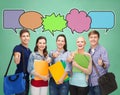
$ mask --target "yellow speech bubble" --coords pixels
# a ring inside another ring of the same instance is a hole
[[[42,17],[43,17],[40,13],[33,11],[30,11],[23,13],[20,17],[19,21],[22,26],[28,29],[32,29],[30,30],[35,31],[35,29],[39,28],[42,24]]]

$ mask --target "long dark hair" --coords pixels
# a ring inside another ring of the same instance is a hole
[[[34,50],[34,52],[38,51],[38,47],[37,44],[40,39],[44,39],[46,42],[47,44],[47,39],[43,36],[41,36],[37,38],[36,43]],[[46,57],[48,53],[47,49],[47,45],[43,51],[44,58],[45,57]]]
[[[66,52],[67,50],[67,42],[66,38],[64,34],[59,34],[56,39],[56,41],[57,41],[59,37],[63,37],[65,41],[65,43],[64,47],[63,47]]]

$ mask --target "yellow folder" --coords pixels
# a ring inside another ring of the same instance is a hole
[[[64,67],[61,61],[59,61],[49,67],[49,70],[52,75],[53,79],[55,80],[56,84],[58,84],[58,80],[60,80],[60,79],[63,75],[65,71]],[[68,75],[67,75],[64,80],[64,81],[68,79],[69,78]]]
[[[48,75],[48,63],[46,61],[40,60],[35,60],[34,63],[34,68],[35,72],[39,73],[39,74],[44,76]],[[33,79],[38,80],[43,80],[40,78],[35,76],[35,78]]]

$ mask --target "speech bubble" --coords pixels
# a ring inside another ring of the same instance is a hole
[[[91,27],[93,29],[106,29],[107,32],[109,30],[107,29],[113,28],[114,24],[115,19],[114,21],[115,16],[113,12],[111,11],[92,11],[87,14],[91,17],[92,20]]]
[[[79,33],[81,33],[85,31],[88,31],[90,27],[91,22],[91,18],[88,16],[86,12],[77,10],[78,9],[73,9],[70,11],[71,12],[66,15],[66,19],[68,22],[67,26],[71,29],[72,32],[75,31]]]
[[[19,22],[19,18],[22,13],[24,13],[24,10],[4,10],[3,13],[3,27],[6,29],[12,29],[17,33],[16,29],[21,29],[22,27]]]
[[[35,31],[35,29],[39,28],[42,24],[42,17],[43,17],[40,13],[33,11],[30,11],[23,13],[20,17],[19,21],[22,26],[28,29],[32,29],[30,30]]]
[[[62,16],[59,14],[56,16],[53,12],[53,14],[46,16],[45,17],[44,19],[43,17],[43,30],[45,31],[49,31],[53,34],[51,35],[54,35],[54,32],[57,31],[63,31],[64,28],[66,28],[66,24],[67,22],[64,18],[64,16]]]

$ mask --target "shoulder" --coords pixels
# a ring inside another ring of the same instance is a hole
[[[14,49],[17,48],[21,48],[20,43],[18,46],[17,44],[14,48]]]
[[[32,56],[36,56],[36,52],[33,52],[29,55]]]
[[[21,46],[20,45],[16,45],[13,50],[13,52],[21,52]]]
[[[51,50],[50,53],[52,53],[56,52],[56,50]]]
[[[92,56],[87,52],[83,53],[88,56]]]
[[[102,46],[99,46],[99,50],[102,52],[107,52],[106,48]]]
[[[70,51],[66,51],[62,54],[65,54],[70,55],[72,53]]]
[[[88,57],[91,61],[91,55],[87,52],[85,52],[85,56]]]

